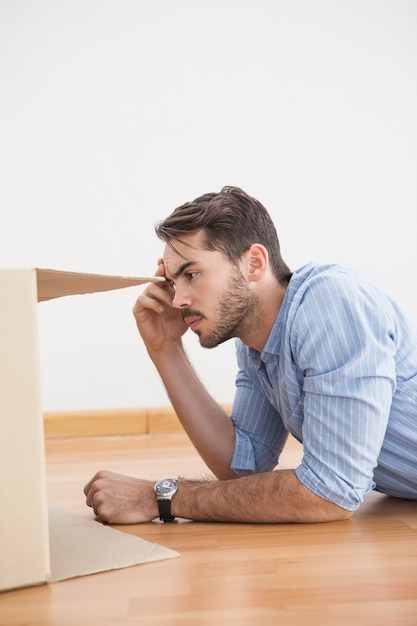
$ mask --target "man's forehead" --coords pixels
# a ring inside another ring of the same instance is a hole
[[[180,239],[172,239],[166,243],[163,255],[164,261],[166,263],[179,262],[180,259],[188,261],[198,256],[203,251],[202,240],[199,232],[195,234],[185,236]]]
[[[192,249],[177,241],[172,241],[166,244],[163,253],[163,257],[165,264],[174,264],[180,262],[183,260],[190,260],[194,256],[197,251]]]
[[[202,267],[213,262],[208,258],[216,254],[216,250],[208,250],[204,244],[204,240],[200,235],[201,231],[193,236],[192,235],[179,239],[173,239],[166,243],[163,254],[163,259],[166,270],[166,276],[172,280],[176,277],[191,265],[197,267]]]
[[[198,259],[200,249],[196,249],[196,247],[189,245],[188,241],[171,240],[170,242],[166,244],[163,254],[163,258],[166,270],[167,277],[172,278],[177,274],[180,267],[195,261]]]

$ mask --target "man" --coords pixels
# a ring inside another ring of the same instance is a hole
[[[205,521],[267,523],[294,522],[322,522],[349,518],[372,488],[402,498],[417,499],[417,327],[391,298],[358,273],[344,266],[308,264],[292,274],[281,256],[276,230],[264,206],[237,187],[226,187],[219,193],[207,194],[180,207],[155,228],[158,236],[166,242],[163,259],[159,260],[156,274],[167,280],[149,285],[136,302],[134,313],[140,335],[168,393],[173,406],[193,444],[218,480],[195,481],[167,479],[157,483],[103,471],[97,473],[85,487],[86,501],[101,521],[120,524],[146,522],[159,516],[166,521],[179,517]],[[201,346],[209,348],[236,337],[238,370],[231,418],[218,406],[197,377],[185,353],[181,338],[188,329],[198,335]],[[289,432],[303,443],[303,460],[295,470],[275,469]]]

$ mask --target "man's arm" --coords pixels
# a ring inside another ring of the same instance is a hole
[[[188,436],[204,461],[216,477],[222,480],[237,477],[230,468],[234,447],[234,427],[230,418],[214,399],[210,395],[198,378],[181,345],[177,345],[166,351],[151,356],[164,384],[172,404]]]
[[[234,429],[232,421],[206,390],[196,374],[184,350],[181,337],[188,329],[182,318],[181,311],[172,307],[172,287],[168,280],[166,283],[152,284],[138,298],[133,311],[139,332],[144,342],[150,357],[158,371],[166,389],[173,407],[192,442],[212,472],[220,479],[231,478],[235,476],[230,467],[234,446]],[[164,265],[160,259],[157,275],[164,276]]]
[[[293,470],[276,470],[271,472],[262,473],[233,480],[201,483],[197,481],[188,481],[180,482],[180,486],[172,502],[173,515],[201,521],[263,523],[310,523],[334,521],[350,518],[352,513],[316,495],[301,483]]]
[[[275,470],[275,471],[224,481],[192,481],[180,479],[178,490],[172,500],[171,509],[173,516],[199,521],[248,523],[314,523],[349,519],[353,513],[314,494],[299,481],[294,470]],[[109,472],[99,472],[85,487],[87,505],[93,507],[98,519],[104,522],[118,524],[130,524],[150,521],[158,517],[158,508],[152,482],[120,475]]]

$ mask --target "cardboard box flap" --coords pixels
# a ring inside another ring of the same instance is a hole
[[[91,517],[84,517],[53,507],[49,507],[49,525],[51,556],[51,583],[71,578],[167,559],[179,557],[179,553],[161,545],[149,542],[137,536],[97,522]]]
[[[0,319],[0,490],[2,507],[7,514],[0,515],[0,592],[46,583],[56,580],[178,555],[160,546],[146,543],[125,533],[109,534],[109,530],[89,519],[65,518],[65,529],[61,513],[50,516],[48,521],[44,426],[41,395],[37,316],[39,300],[118,289],[166,279],[159,277],[147,278],[110,276],[32,268],[23,269],[0,269],[0,292],[2,296]],[[96,552],[94,560],[88,548]]]
[[[150,282],[158,282],[166,280],[161,277],[132,277],[114,276],[45,269],[36,268],[37,280],[38,302],[70,295],[86,294],[106,291],[124,288],[144,284]]]

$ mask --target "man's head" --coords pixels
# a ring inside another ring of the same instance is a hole
[[[203,245],[206,250],[216,250],[223,253],[228,260],[234,265],[238,263],[245,251],[254,243],[262,244],[268,251],[272,272],[278,281],[282,284],[288,283],[290,276],[290,270],[281,257],[280,248],[276,230],[270,216],[262,204],[256,199],[251,197],[238,187],[224,187],[219,193],[208,193],[175,209],[172,214],[156,226],[156,235],[170,246],[174,240],[181,241],[182,237],[201,231],[203,235]]]

